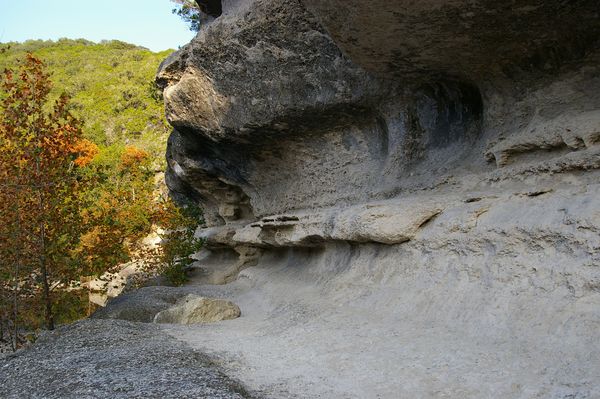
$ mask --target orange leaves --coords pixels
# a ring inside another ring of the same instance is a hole
[[[52,85],[41,60],[28,53],[26,58],[19,66],[17,71],[6,70],[0,80],[0,89],[2,93],[0,104],[0,140],[2,152],[0,156],[1,169],[10,170],[9,176],[20,176],[22,180],[19,184],[39,184],[41,180],[46,182],[63,181],[66,174],[71,174],[72,148],[80,141],[81,133],[78,121],[74,119],[68,110],[68,97],[64,94],[56,101],[51,111],[47,112],[49,100],[48,96]],[[85,152],[89,156],[93,153]]]
[[[77,157],[74,162],[78,167],[82,167],[86,166],[91,163],[94,158],[99,152],[98,146],[92,142],[86,139],[82,139],[75,143],[71,148],[71,153],[75,154]]]
[[[128,169],[134,166],[142,164],[149,159],[149,154],[143,150],[137,148],[133,146],[127,146],[124,151],[121,157],[121,164],[123,167]]]
[[[87,184],[86,176],[73,166],[74,151],[84,157],[79,163],[84,163],[95,155],[93,144],[83,142],[79,124],[68,111],[68,98],[64,95],[53,104],[49,104],[51,83],[41,60],[28,53],[25,60],[18,65],[18,70],[13,72],[7,71],[0,78],[0,234],[4,236],[10,236],[12,240],[0,240],[0,271],[10,276],[12,280],[37,293],[43,288],[43,298],[34,298],[39,302],[43,301],[48,328],[52,327],[52,298],[49,286],[52,281],[67,281],[77,274],[70,258],[70,253],[77,243],[81,234],[80,194]]]
[[[38,58],[31,53],[27,53],[26,56],[27,61],[32,64],[34,65],[41,66],[39,67],[43,66],[43,62]]]

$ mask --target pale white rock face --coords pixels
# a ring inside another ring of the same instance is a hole
[[[174,196],[192,198],[204,207],[207,225],[197,231],[207,241],[193,283],[222,285],[223,293],[245,310],[242,317],[225,324],[171,330],[175,335],[221,358],[229,371],[267,397],[420,398],[600,398],[600,26],[597,1],[564,2],[496,1],[329,1],[240,0],[223,2],[224,14],[203,28],[191,43],[165,61],[158,74],[174,130],[169,142],[167,182]]]
[[[206,298],[190,294],[182,298],[173,306],[156,314],[154,318],[155,323],[187,324],[212,323],[220,321],[234,319],[241,316],[240,308],[232,302],[220,299]]]
[[[443,209],[433,204],[407,202],[402,204],[386,205],[378,205],[374,204],[362,206],[357,209],[353,208],[346,210],[336,217],[332,238],[343,241],[360,242],[371,242],[387,244],[399,244],[413,239],[420,228],[440,213]]]
[[[113,273],[109,272],[105,272],[100,276],[89,280],[81,285],[89,291],[89,301],[100,306],[105,306],[111,298],[115,298],[128,289],[155,276],[148,271],[148,266],[144,259],[134,252],[132,261],[118,265],[118,271]],[[156,250],[161,241],[161,236],[164,232],[161,228],[154,227],[153,232],[142,239],[141,244],[143,247],[142,253]]]

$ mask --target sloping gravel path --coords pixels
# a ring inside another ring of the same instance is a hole
[[[217,366],[204,355],[166,334],[156,325],[130,322],[121,320],[84,320],[43,335],[32,348],[0,360],[0,398],[12,399],[33,398],[79,398],[183,398],[240,399],[253,397],[240,385],[220,372]]]

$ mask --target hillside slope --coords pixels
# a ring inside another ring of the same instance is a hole
[[[157,66],[171,51],[156,53],[141,47],[118,41],[95,43],[82,39],[77,40],[61,39],[55,42],[51,41],[33,40],[22,43],[0,43],[0,48],[7,48],[6,52],[0,55],[0,70],[14,67],[18,59],[22,59],[27,52],[31,52],[43,60],[54,84],[53,97],[65,92],[70,96],[73,114],[84,122],[84,135],[105,150],[106,157],[111,158],[110,153],[117,152],[129,143],[150,153],[157,163],[157,170],[163,164],[164,152],[169,129],[165,121],[160,91],[154,86],[154,77]]]
[[[28,51],[41,59],[53,85],[46,107],[52,107],[54,98],[65,92],[70,96],[69,108],[72,114],[81,121],[84,140],[78,146],[88,151],[85,162],[78,170],[84,183],[77,188],[77,207],[68,211],[78,220],[70,224],[76,232],[61,263],[68,263],[73,274],[67,278],[85,282],[93,275],[100,275],[107,271],[119,271],[120,266],[135,258],[143,248],[141,240],[156,230],[157,221],[167,203],[162,176],[165,165],[164,155],[169,128],[165,121],[161,93],[154,83],[154,74],[160,62],[169,52],[155,54],[144,48],[117,41],[94,43],[84,40],[61,39],[57,41],[32,41],[0,44],[0,70],[8,69],[18,71]],[[55,306],[59,324],[84,316],[90,311],[85,290],[56,293]],[[39,312],[35,306],[28,307],[22,306],[23,312],[28,312],[27,320],[33,320],[31,329],[36,327]],[[3,276],[8,282],[12,275],[8,270]],[[52,278],[59,280],[65,277],[56,273]],[[149,268],[158,267],[155,261]],[[14,248],[2,247],[10,252]],[[107,285],[99,284],[96,289]],[[8,222],[5,227],[12,228]],[[4,298],[12,297],[7,293]]]

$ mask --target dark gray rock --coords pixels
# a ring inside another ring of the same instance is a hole
[[[600,29],[598,1],[592,0],[571,1],[555,0],[544,1],[524,0],[504,1],[490,0],[470,1],[466,0],[398,1],[375,0],[367,2],[359,0],[302,0],[309,10],[316,15],[336,42],[351,59],[368,70],[383,76],[390,76],[408,83],[415,78],[429,80],[445,75],[480,83],[508,74],[515,78],[518,73],[526,73],[529,79],[553,74],[565,65],[597,48]]]
[[[176,398],[239,399],[251,397],[242,386],[223,375],[208,358],[164,333],[156,325],[135,323],[115,320],[85,320],[43,335],[30,349],[0,360],[0,397],[8,399],[122,398]]]
[[[181,290],[170,287],[145,287],[130,293],[124,294],[110,300],[106,307],[100,308],[90,317],[94,319],[117,319],[138,322],[151,323],[157,313],[168,308],[176,303],[178,299],[186,294]]]

